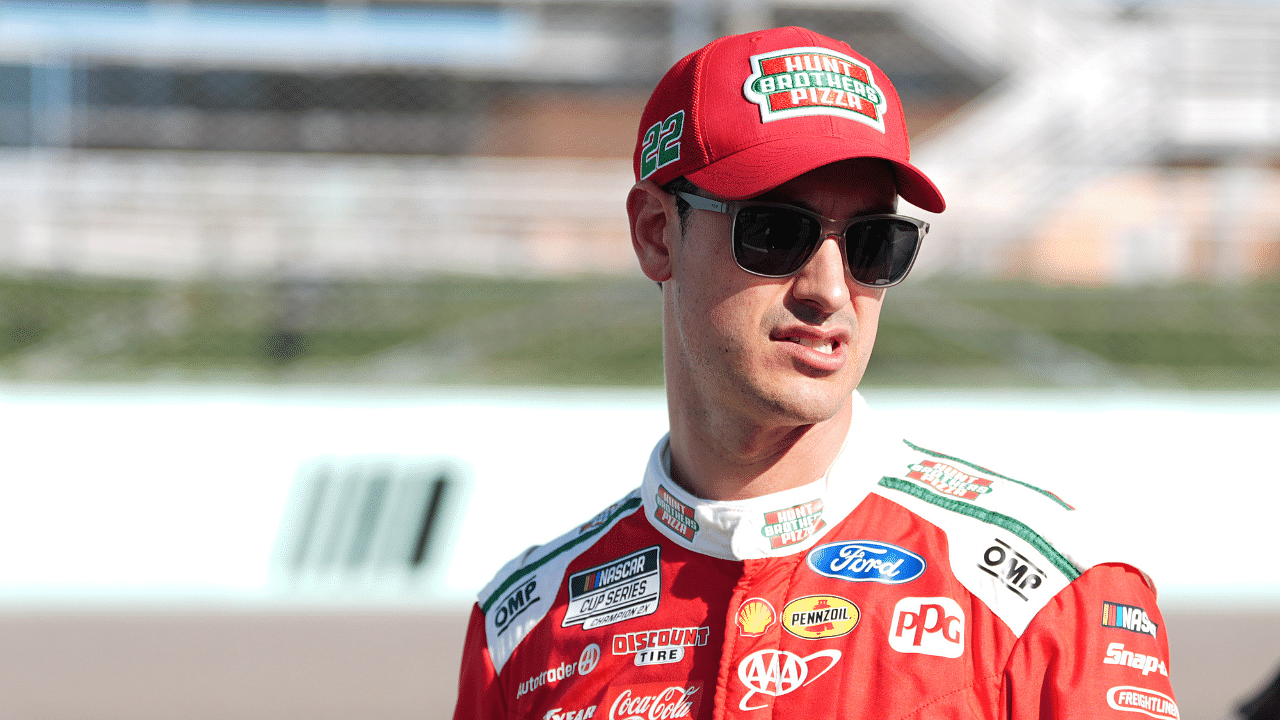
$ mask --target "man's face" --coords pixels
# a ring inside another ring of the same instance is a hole
[[[733,258],[730,237],[732,218],[724,213],[692,210],[685,234],[673,244],[665,323],[667,385],[694,413],[715,408],[743,414],[763,425],[811,424],[830,419],[846,404],[864,372],[873,346],[884,291],[857,285],[848,274],[842,238],[827,236],[807,264],[797,274],[779,279],[758,277],[740,269]],[[796,205],[843,223],[857,216],[895,211],[896,189],[888,164],[877,160],[849,160],[818,168],[754,199]]]

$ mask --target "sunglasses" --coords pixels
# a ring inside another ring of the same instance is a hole
[[[840,230],[836,221],[795,206],[768,202],[723,202],[677,190],[674,194],[694,208],[733,215],[732,244],[735,260],[744,271],[760,276],[774,278],[788,277],[802,269],[826,237],[837,234],[845,239],[848,266],[852,277],[859,285],[880,288],[896,285],[904,279],[913,265],[921,242],[930,227],[927,222],[895,214],[879,214],[856,217]]]

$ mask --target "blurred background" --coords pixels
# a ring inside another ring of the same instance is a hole
[[[1280,425],[1280,3],[1273,0],[519,0],[77,1],[0,0],[0,696],[0,718],[448,718],[463,633],[473,595],[509,557],[578,523],[630,490],[666,422],[662,392],[659,293],[636,269],[623,208],[638,117],[649,92],[671,62],[721,34],[796,23],[845,41],[885,69],[904,101],[915,156],[949,199],[945,215],[902,208],[934,226],[910,282],[890,292],[863,394],[911,439],[1094,504],[1099,531],[1134,549],[1160,588],[1183,717],[1228,718],[1280,668],[1280,471],[1271,454]]]

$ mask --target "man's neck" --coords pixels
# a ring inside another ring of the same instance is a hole
[[[694,495],[708,500],[738,500],[765,495],[808,484],[823,476],[839,453],[850,427],[852,412],[852,404],[847,402],[834,417],[816,424],[796,425],[763,425],[726,413],[710,417],[688,417],[673,409],[671,413],[671,473],[674,480]]]

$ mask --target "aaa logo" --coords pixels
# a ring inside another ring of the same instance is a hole
[[[815,681],[830,670],[842,657],[840,650],[831,649],[819,651],[805,657],[801,657],[791,652],[773,649],[756,651],[742,660],[738,668],[738,678],[748,690],[739,703],[740,710],[747,711],[764,708],[768,705],[747,706],[756,693],[774,696],[784,695]],[[817,659],[827,660],[826,666],[811,676],[809,663]]]

